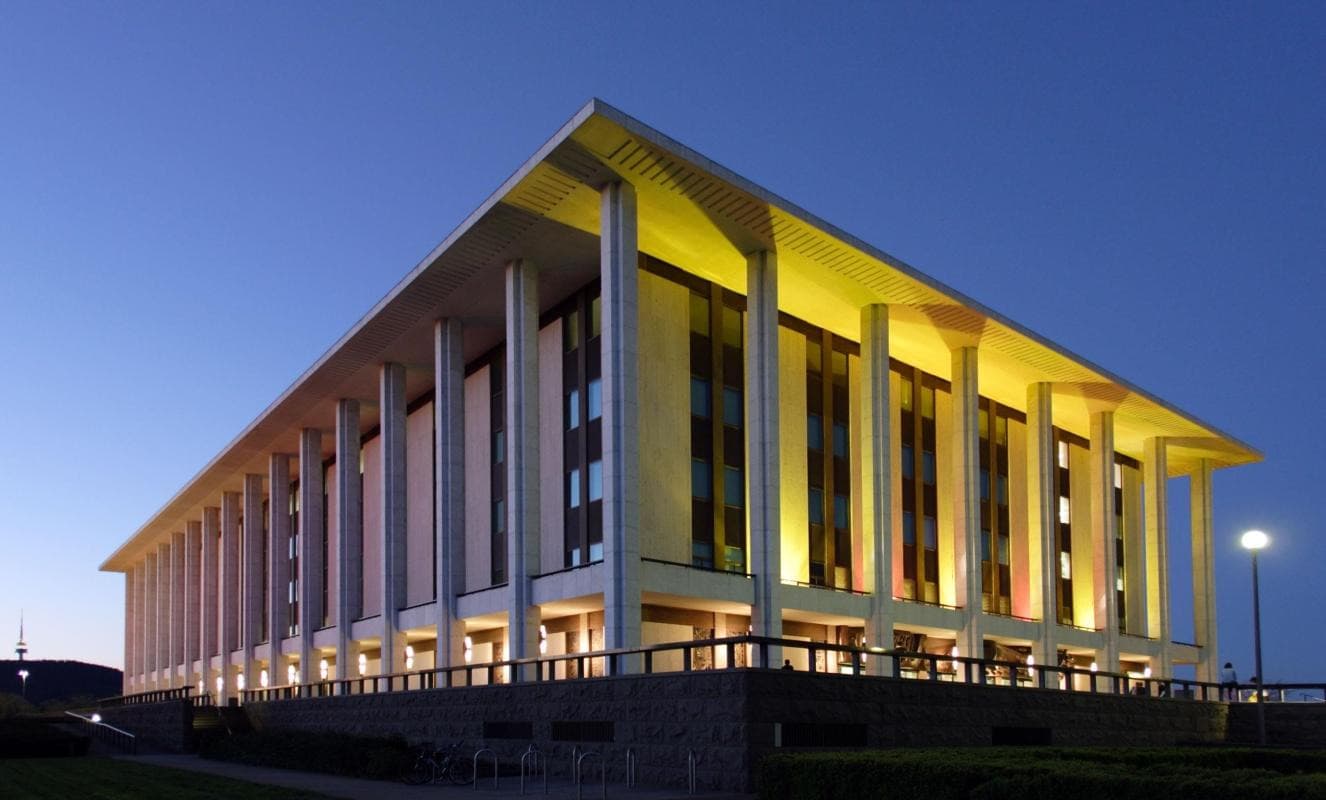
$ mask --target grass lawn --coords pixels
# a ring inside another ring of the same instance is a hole
[[[0,760],[0,798],[78,798],[85,800],[118,800],[122,798],[252,798],[256,800],[313,800],[324,795],[240,781],[188,771],[95,757],[65,758]]]

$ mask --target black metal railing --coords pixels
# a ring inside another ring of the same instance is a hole
[[[186,687],[179,688],[155,690],[125,695],[102,698],[97,701],[98,706],[102,708],[149,703],[157,703],[178,700],[197,700],[192,695],[194,687]]]

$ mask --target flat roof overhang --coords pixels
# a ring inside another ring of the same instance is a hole
[[[890,355],[940,377],[949,377],[951,347],[978,345],[982,395],[1015,408],[1026,408],[1026,386],[1040,381],[1053,383],[1055,425],[1086,437],[1093,410],[1114,410],[1116,450],[1140,458],[1145,438],[1166,437],[1170,475],[1189,474],[1203,458],[1219,468],[1261,461],[1261,452],[1145,391],[745,179],[596,98],[587,103],[477,209],[101,565],[103,571],[125,571],[155,542],[200,516],[203,505],[217,505],[222,491],[240,491],[244,473],[265,474],[269,452],[297,453],[300,428],[331,429],[336,399],[350,396],[365,403],[360,422],[365,431],[376,424],[377,366],[389,360],[407,365],[407,396],[415,397],[431,387],[431,331],[437,318],[459,318],[465,323],[467,362],[501,341],[503,328],[503,264],[518,256],[540,263],[540,298],[546,309],[597,274],[600,187],[613,180],[629,181],[637,191],[639,250],[738,292],[746,293],[746,254],[764,248],[778,253],[780,309],[855,341],[859,336],[859,308],[870,303],[890,303]],[[324,436],[324,456],[331,455],[332,436]]]

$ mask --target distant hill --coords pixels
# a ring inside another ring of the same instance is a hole
[[[0,692],[19,696],[22,692],[21,681],[17,674],[20,669],[28,670],[26,698],[29,703],[39,706],[48,703],[89,697],[98,698],[122,694],[122,670],[77,661],[33,660],[0,660]]]

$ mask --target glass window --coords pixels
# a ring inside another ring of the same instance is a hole
[[[1069,461],[1068,442],[1061,440],[1058,444],[1058,466],[1065,469],[1069,467]]]
[[[505,531],[506,518],[505,515],[505,504],[504,499],[498,499],[492,503],[492,530],[499,533]]]
[[[745,567],[744,558],[744,552],[741,547],[725,546],[724,551],[725,567],[728,571],[735,572],[743,572]]]
[[[924,545],[926,549],[937,549],[937,523],[935,517],[926,515],[924,518]]]
[[[816,414],[808,415],[807,425],[808,443],[809,449],[816,451],[823,451],[823,431],[822,418]]]
[[[566,395],[564,417],[566,424],[566,430],[575,430],[579,425],[580,404],[579,389],[577,388],[572,390]]]
[[[590,302],[589,313],[590,319],[589,338],[593,338],[599,336],[601,332],[601,308],[600,297],[596,296]]]
[[[833,426],[833,435],[834,457],[846,459],[848,456],[848,429],[845,424],[835,423]]]
[[[822,351],[820,343],[816,340],[808,339],[806,347],[807,367],[808,372],[812,374],[820,374],[822,370]]]
[[[589,562],[593,563],[594,562],[603,560],[603,545],[601,541],[599,542],[592,542],[589,546]]]
[[[742,325],[741,312],[735,309],[724,306],[722,312],[723,343],[728,347],[738,348],[742,347]]]
[[[1008,477],[1000,474],[997,479],[997,503],[1000,505],[1008,505],[1008,496],[1007,492],[1008,486]]]
[[[979,438],[985,439],[989,439],[989,416],[987,410],[982,407],[979,411],[978,416]]]
[[[740,467],[724,466],[724,504],[729,507],[738,508],[743,508],[745,496],[744,473]]]
[[[841,385],[845,385],[846,381],[848,366],[847,354],[836,350],[831,352],[831,361],[833,374],[835,378],[835,383]]]
[[[1006,535],[1001,535],[999,538],[999,563],[1002,565],[1007,565],[1010,563],[1009,558],[1009,544],[1010,538]]]
[[[911,380],[907,378],[901,378],[899,390],[900,398],[900,406],[902,411],[911,411],[913,407],[913,384]]]
[[[902,523],[903,529],[903,541],[905,545],[915,545],[916,541],[916,533],[914,513],[909,511],[904,511]]]
[[[713,544],[708,542],[692,541],[692,559],[693,565],[702,567],[713,568]]]
[[[580,475],[580,471],[578,467],[567,473],[566,486],[567,498],[567,507],[572,509],[580,507],[581,498]]]
[[[1063,524],[1071,524],[1071,509],[1070,498],[1061,496],[1059,498],[1059,521]]]
[[[1060,578],[1067,580],[1071,580],[1071,553],[1064,551],[1060,551]]]
[[[849,500],[846,495],[839,494],[835,494],[834,499],[834,524],[836,528],[842,529],[846,529],[850,527],[850,517]]]
[[[921,393],[922,417],[928,419],[933,419],[935,415],[935,390],[931,387],[926,387],[922,386]]]
[[[931,451],[925,449],[922,453],[923,482],[927,484],[936,484],[936,473],[935,454]]]
[[[575,349],[579,346],[579,327],[580,315],[578,310],[567,314],[563,321],[564,349],[569,352]]]
[[[588,407],[587,418],[590,421],[600,418],[602,413],[601,404],[601,381],[598,377],[588,382],[587,391],[587,403]]]
[[[986,562],[990,561],[991,553],[991,546],[992,532],[988,529],[982,529],[980,538],[981,544],[981,560]]]
[[[914,477],[914,451],[910,445],[903,445],[901,448],[901,473],[904,478],[910,479]]]
[[[692,376],[691,381],[691,415],[708,419],[710,415],[710,385],[708,380]]]
[[[821,489],[812,488],[809,493],[809,520],[811,524],[817,524],[822,525],[824,520],[823,497]]]
[[[708,501],[712,496],[712,475],[709,462],[699,459],[692,459],[692,497]]]
[[[708,337],[710,332],[709,303],[708,299],[698,293],[690,293],[690,332]]]
[[[990,476],[989,471],[982,468],[979,472],[980,494],[981,501],[988,501],[990,497]]]
[[[998,445],[1003,446],[1007,444],[1007,425],[1008,421],[1006,417],[998,416],[996,419],[996,441]]]
[[[500,430],[492,433],[492,459],[493,463],[498,464],[504,463],[505,447],[505,442],[504,431]]]
[[[1122,576],[1118,576],[1116,579],[1116,591],[1124,591],[1124,580]]]
[[[1113,466],[1113,481],[1114,488],[1119,489],[1123,488],[1123,480],[1122,465],[1116,462]]]
[[[742,394],[740,390],[732,387],[724,387],[723,394],[724,425],[735,427],[740,427],[742,422]]]
[[[602,480],[602,460],[591,461],[588,467],[588,493],[590,502],[601,500],[603,495]]]

